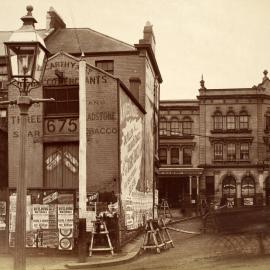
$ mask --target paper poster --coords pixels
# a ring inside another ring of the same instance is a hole
[[[96,212],[94,211],[88,211],[85,213],[86,221],[86,230],[87,232],[91,232],[93,229],[94,220],[95,222],[96,220]]]
[[[58,207],[58,228],[61,229],[73,229],[74,225],[74,217],[73,212],[74,214],[73,204],[59,204]]]
[[[49,205],[33,204],[32,207],[32,212],[33,218],[32,223],[32,227],[34,230],[39,229],[49,229]]]

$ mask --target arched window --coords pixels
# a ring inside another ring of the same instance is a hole
[[[171,120],[171,128],[170,126],[171,135],[180,135],[180,127],[179,129],[180,125],[178,124],[180,124],[178,119],[175,117],[174,116]]]
[[[232,112],[228,112],[227,114],[226,121],[227,125],[227,129],[232,130],[234,130],[236,127],[235,114]]]
[[[161,118],[160,121],[160,129],[159,131],[160,135],[167,135],[167,122],[166,118]]]
[[[192,122],[190,118],[189,117],[185,117],[183,120],[183,128],[182,126],[183,131],[183,135],[190,135],[192,132]]]
[[[253,178],[254,177],[249,176],[245,176],[242,180],[241,186],[242,202],[244,206],[250,206],[254,205],[255,187],[255,182]]]
[[[223,197],[236,197],[236,181],[234,177],[232,176],[226,176],[223,181],[222,184],[222,191]]]
[[[255,182],[253,178],[254,177],[249,176],[245,176],[242,180],[241,187],[241,193],[243,197],[247,197],[254,196],[255,194]]]
[[[265,193],[266,203],[269,207],[270,203],[270,176],[268,176],[265,180],[265,186],[264,184],[265,188]]]
[[[223,117],[221,112],[217,111],[216,113],[215,111],[214,118],[214,130],[222,130],[223,128]]]
[[[239,128],[242,129],[248,129],[249,127],[249,117],[246,111],[242,111],[241,113],[240,111],[239,120]]]

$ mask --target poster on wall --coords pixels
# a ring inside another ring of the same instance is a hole
[[[58,207],[58,228],[61,229],[73,229],[74,225],[74,209],[73,204],[59,204]]]
[[[35,204],[33,204],[32,207],[32,227],[34,230],[37,229],[49,229],[49,205]]]
[[[121,108],[120,120],[121,130],[120,128],[121,156],[120,160],[121,162],[121,197],[124,213],[126,230],[132,230],[144,225],[145,220],[152,217],[153,199],[153,194],[150,187],[146,186],[149,181],[145,178],[144,161],[145,156],[144,153],[144,131],[143,129],[144,125],[142,113],[139,109],[129,98],[125,93],[121,92],[120,98]]]
[[[251,206],[255,203],[254,202],[252,197],[248,198],[244,198],[243,201],[244,199],[244,205],[247,206]]]

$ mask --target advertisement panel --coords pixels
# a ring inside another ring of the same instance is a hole
[[[120,139],[121,147],[120,149],[121,153],[120,157],[121,167],[121,174],[122,178],[121,183],[121,196],[125,219],[125,225],[128,230],[136,229],[144,224],[144,220],[151,217],[153,202],[153,197],[152,192],[149,191],[146,183],[144,165],[144,125],[143,114],[140,110],[128,96],[125,92],[121,91],[120,94]]]

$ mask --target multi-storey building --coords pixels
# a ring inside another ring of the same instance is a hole
[[[37,98],[55,98],[55,103],[36,104],[31,107],[27,124],[26,159],[26,167],[28,183],[28,195],[27,199],[28,209],[28,246],[35,246],[34,232],[40,225],[44,229],[43,246],[64,249],[72,248],[72,240],[76,235],[78,208],[78,189],[81,175],[86,177],[88,212],[93,210],[96,214],[112,212],[118,217],[114,227],[114,246],[120,246],[144,224],[145,219],[153,214],[155,159],[157,155],[158,117],[157,112],[159,97],[159,84],[163,81],[155,57],[155,37],[150,22],[145,25],[143,38],[135,45],[128,44],[88,28],[68,28],[52,7],[47,14],[47,28],[36,30],[43,38],[50,53],[45,72],[42,87],[32,90],[31,95]],[[19,109],[13,105],[8,107],[8,181],[5,186],[8,191],[0,200],[7,205],[4,224],[9,224],[4,231],[11,247],[14,243],[15,191],[19,173],[17,152],[20,141],[19,126]],[[12,32],[0,32],[0,50],[4,64],[5,56],[3,41],[7,41]],[[84,119],[80,113],[80,92],[86,89]],[[15,99],[19,92],[14,86],[8,86],[8,100]],[[61,229],[66,227],[70,230],[68,238],[72,239],[61,246],[61,238],[67,236],[61,234]],[[86,161],[85,172],[79,173],[79,156],[82,152]],[[40,224],[38,216],[42,208],[47,216],[44,225]],[[82,136],[86,136],[86,146],[79,149],[79,141]],[[84,132],[80,129],[79,121],[86,121],[86,128]],[[60,215],[66,212],[66,217]]]
[[[185,174],[184,161],[185,156],[183,143],[193,145],[192,158],[190,163],[191,173],[187,173],[187,177],[194,178],[194,170],[199,176],[199,198],[207,198],[215,201],[220,204],[227,204],[234,207],[260,205],[269,205],[270,184],[269,169],[269,148],[270,98],[270,81],[265,70],[263,82],[250,88],[224,89],[207,89],[202,79],[197,100],[192,101],[160,101],[160,150],[159,191],[160,195],[166,197],[175,204],[178,195],[183,192],[181,186],[185,183],[183,176]],[[185,139],[184,126],[191,126],[189,140]],[[193,185],[189,184],[190,192],[186,188],[186,193],[191,195],[193,200]],[[176,178],[174,175],[177,167],[179,172]],[[164,170],[169,177],[165,179]],[[186,115],[182,110],[186,106]],[[185,119],[189,121],[187,125]]]
[[[197,135],[199,134],[199,102],[195,100],[175,100],[167,101],[165,100],[160,102],[160,127],[159,132],[160,136],[159,143],[159,160],[160,164],[158,185],[159,189],[159,199],[166,198],[170,206],[175,207],[180,205],[182,201],[187,201],[195,203],[199,194],[199,179],[202,172],[202,168],[199,168],[199,139]]]

